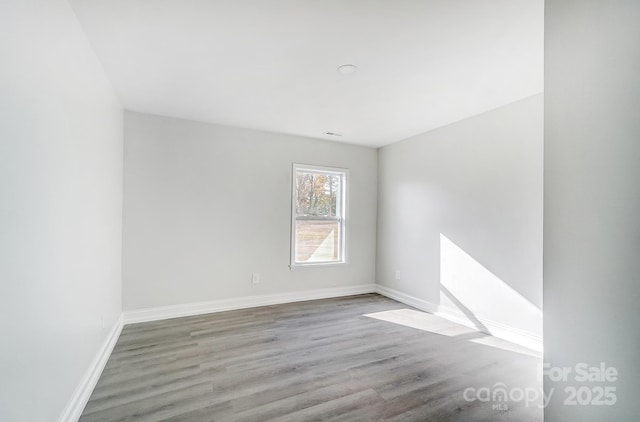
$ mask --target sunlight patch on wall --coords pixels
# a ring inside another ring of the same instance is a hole
[[[440,307],[443,313],[447,313],[454,316],[465,323],[472,324],[481,331],[492,332],[484,327],[483,321],[509,321],[509,325],[518,329],[541,337],[542,329],[542,311],[477,261],[444,235],[440,233]]]

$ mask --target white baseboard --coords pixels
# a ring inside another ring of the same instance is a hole
[[[397,290],[386,287],[378,284],[376,287],[376,292],[382,295],[398,301],[429,313],[436,313],[438,309],[438,306],[432,303],[404,293]]]
[[[480,329],[469,320],[466,315],[457,310],[436,305],[432,303],[396,290],[377,284],[376,289],[377,293],[427,312],[431,313],[451,321],[490,335],[530,349],[539,352],[543,352],[543,339],[531,333],[497,322],[477,317],[476,319],[487,329]]]
[[[77,422],[79,419],[94,389],[117,341],[123,328],[123,318],[121,314],[95,356],[58,420],[58,422]]]
[[[275,294],[241,297],[203,302],[167,306],[128,311],[123,312],[125,324],[145,322],[217,312],[295,302],[353,295],[371,293],[376,291],[376,284],[364,284],[354,286],[338,287],[314,290]]]

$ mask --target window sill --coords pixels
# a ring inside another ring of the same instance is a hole
[[[326,263],[320,263],[298,264],[290,264],[289,267],[291,271],[298,270],[312,269],[325,268],[330,268],[343,267],[349,264],[346,262],[328,262]]]

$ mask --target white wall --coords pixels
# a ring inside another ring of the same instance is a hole
[[[574,367],[579,362],[597,366],[601,361],[619,371],[619,381],[593,384],[573,382],[574,371],[569,379],[574,386],[612,386],[617,388],[617,403],[613,406],[564,406],[566,384],[545,379],[545,390],[555,389],[552,402],[545,412],[545,421],[638,421],[638,394],[640,387],[640,240],[640,27],[640,1],[546,0],[545,98],[545,191],[544,264],[545,360],[554,366]]]
[[[377,252],[377,283],[438,306],[451,316],[458,317],[481,328],[490,328],[486,322],[501,324],[541,338],[542,272],[542,129],[542,94],[535,96],[380,149],[379,157],[378,229]]]
[[[121,311],[122,110],[69,5],[63,0],[37,1],[2,1],[0,8],[0,182],[0,368],[0,421],[53,421],[59,417]]]
[[[284,135],[214,125],[129,112],[125,116],[125,162],[123,268],[123,307],[130,310],[248,296],[375,283],[375,249],[377,154],[374,149]],[[290,255],[291,174],[293,162],[350,168],[349,228],[348,247],[349,265],[341,267],[289,270]],[[261,284],[250,284],[253,271],[261,273]]]

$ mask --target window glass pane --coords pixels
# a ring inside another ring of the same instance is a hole
[[[348,171],[336,168],[315,166],[305,167],[301,165],[294,164],[292,203],[292,251],[291,265],[345,263],[345,223],[344,215],[346,208],[346,195]]]
[[[340,175],[336,175],[314,172],[296,171],[296,212],[297,216],[313,216],[336,217],[338,210],[338,198],[340,198],[341,180]]]
[[[302,220],[296,220],[296,237],[295,258],[296,262],[324,262],[339,261],[341,256],[340,251],[340,221],[314,220],[304,219]]]

